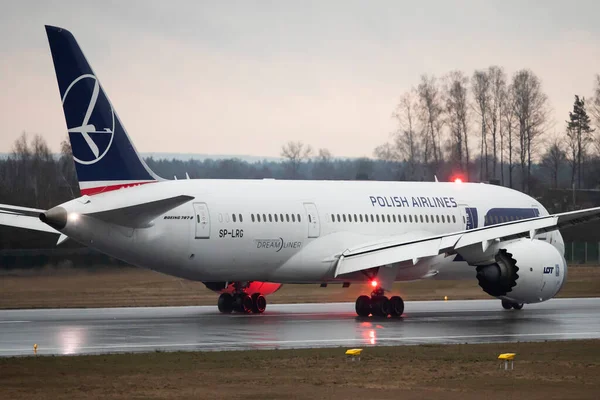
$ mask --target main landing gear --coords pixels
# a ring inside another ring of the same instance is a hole
[[[517,310],[521,310],[523,308],[524,304],[522,303],[514,303],[504,300],[502,300],[502,307],[507,310],[513,309]]]
[[[264,312],[266,308],[267,302],[265,297],[258,293],[251,294],[251,296],[243,292],[231,294],[227,293],[221,294],[218,300],[218,308],[221,313],[230,313],[234,311],[247,314],[254,313],[259,314]]]
[[[398,296],[394,296],[388,299],[384,294],[384,289],[378,288],[372,292],[370,297],[365,295],[359,296],[356,301],[355,306],[356,313],[361,317],[367,317],[372,314],[373,316],[380,317],[389,317],[387,316],[397,317],[401,316],[404,311],[404,302],[402,298]]]

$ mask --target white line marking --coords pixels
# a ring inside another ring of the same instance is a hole
[[[15,320],[17,321],[0,321],[0,324],[19,323],[29,323],[32,321],[19,320]]]
[[[230,342],[209,342],[187,343],[145,344],[131,344],[96,346],[83,346],[75,349],[75,354],[84,350],[108,350],[125,349],[154,348],[159,349],[163,348],[188,347],[225,347],[229,348],[234,347],[260,345],[265,346],[302,344],[313,343],[331,343],[364,342],[368,344],[370,338],[341,338],[339,339],[318,339],[296,340],[277,340]],[[435,340],[477,339],[511,337],[555,337],[564,336],[568,338],[572,338],[576,336],[600,337],[600,331],[592,332],[539,333],[511,334],[460,335],[443,336],[387,337],[376,337],[377,344],[388,341],[396,342],[426,340],[430,341]],[[0,353],[5,352],[13,353],[22,351],[26,352],[30,352],[31,348],[12,348],[10,349],[0,349]],[[46,347],[40,346],[38,352],[51,351],[64,351],[66,348],[54,347]]]

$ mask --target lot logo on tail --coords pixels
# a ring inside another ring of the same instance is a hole
[[[115,115],[112,106],[101,89],[97,78],[91,74],[84,74],[75,79],[68,87],[65,92],[62,101],[67,119],[68,130],[72,146],[74,160],[81,164],[88,165],[96,163],[106,155],[113,141],[115,126]]]

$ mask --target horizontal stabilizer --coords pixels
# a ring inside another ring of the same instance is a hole
[[[38,218],[39,214],[44,212],[47,210],[17,206],[4,204],[0,204],[0,213],[8,213],[25,215],[32,216]]]
[[[152,201],[135,205],[93,213],[87,213],[86,215],[103,221],[109,223],[132,228],[142,228],[151,226],[151,222],[156,218],[169,211],[195,198],[193,196],[181,195],[174,197]]]
[[[26,215],[22,214],[18,214],[14,212],[4,212],[0,211],[0,225],[10,226],[13,227],[51,233],[58,234],[60,233],[48,225],[40,221],[37,215],[35,216]],[[41,210],[42,212],[45,210]]]

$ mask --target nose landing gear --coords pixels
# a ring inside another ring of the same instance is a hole
[[[370,297],[365,295],[359,296],[356,301],[355,308],[357,315],[361,317],[367,317],[372,314],[373,316],[380,317],[389,317],[387,316],[397,317],[401,316],[404,311],[404,302],[402,298],[398,296],[394,296],[389,299],[384,295],[384,290],[381,288],[377,288],[372,292]]]
[[[502,300],[502,307],[507,310],[510,310],[511,308],[517,310],[521,310],[523,307],[523,303],[514,303],[504,300]]]

